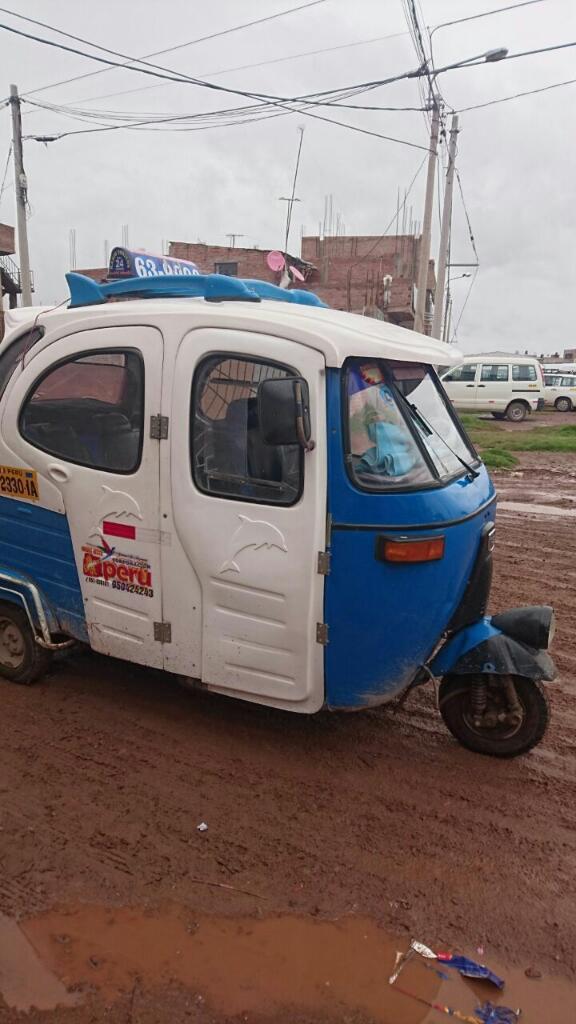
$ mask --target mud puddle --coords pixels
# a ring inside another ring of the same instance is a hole
[[[473,1020],[474,1008],[486,1000],[523,1010],[522,1020],[527,1024],[568,1020],[575,1004],[576,989],[563,979],[528,980],[522,970],[503,969],[488,955],[489,966],[507,980],[503,995],[490,985],[463,981],[454,971],[416,956],[407,963],[393,988],[388,983],[398,952],[407,950],[409,940],[390,937],[372,921],[352,916],[335,921],[290,917],[264,919],[196,916],[172,904],[154,912],[133,908],[116,909],[84,905],[14,922],[0,917],[0,992],[8,1006],[20,1010],[53,1009],[93,998],[110,1002],[134,991],[155,991],[174,981],[185,987],[195,998],[226,1019],[237,1014],[273,1017],[285,1010],[314,1012],[339,1021],[349,1012],[361,1012],[370,1020],[387,1024],[417,1024],[439,1018],[428,1004],[437,1003],[453,1008]],[[471,956],[478,957],[474,950],[457,950]],[[438,967],[448,979],[439,976]]]

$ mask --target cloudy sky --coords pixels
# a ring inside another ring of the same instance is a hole
[[[166,239],[225,244],[228,232],[244,234],[239,244],[282,247],[285,206],[277,198],[289,192],[300,125],[306,125],[291,248],[296,250],[300,232],[316,233],[329,194],[349,233],[380,234],[395,214],[397,190],[407,188],[426,154],[424,150],[361,134],[294,113],[252,123],[192,131],[132,129],[74,135],[45,146],[31,140],[24,143],[31,209],[30,246],[38,302],[58,301],[66,295],[63,276],[69,266],[69,229],[76,229],[77,266],[103,265],[105,243],[120,245],[123,225],[128,225],[131,246],[158,252]],[[459,325],[457,342],[467,351],[503,349],[551,352],[576,344],[573,309],[576,226],[576,84],[461,114],[458,165],[481,266]],[[11,10],[130,56],[141,56],[191,41],[190,45],[155,58],[163,66],[231,88],[286,98],[392,76],[416,67],[417,61],[400,0],[332,0],[208,41],[191,43],[200,37],[294,7],[307,0],[169,0],[103,0],[89,5],[73,0],[13,0]],[[168,83],[125,69],[112,69],[0,30],[3,96],[13,81],[30,101],[93,111],[98,120],[78,120],[24,103],[24,134],[49,134],[99,127],[103,111],[155,118],[213,111],[253,102],[193,85]],[[512,53],[576,40],[575,0],[543,0],[530,6],[435,31],[433,38],[436,67],[504,46]],[[446,102],[459,109],[576,77],[576,48],[449,72],[439,79]],[[426,117],[419,111],[322,110],[327,115],[425,148],[427,142]],[[429,27],[507,4],[515,0],[418,0],[423,24]],[[406,107],[421,103],[416,80],[380,88],[349,102]],[[474,261],[459,195],[454,201],[453,262]],[[0,22],[82,49],[86,47],[4,13]],[[0,220],[14,223],[12,171],[9,167],[0,207]],[[10,111],[0,109],[0,174],[3,170],[10,142]],[[407,202],[421,221],[425,175],[423,167]],[[471,282],[468,278],[453,281],[456,324]],[[438,209],[434,214],[434,255],[438,244]],[[299,55],[331,47],[330,52]],[[77,81],[54,85],[83,74]]]

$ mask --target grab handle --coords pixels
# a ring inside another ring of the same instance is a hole
[[[70,473],[68,468],[60,464],[54,463],[50,463],[47,468],[48,475],[57,483],[62,483],[67,482],[70,478]]]

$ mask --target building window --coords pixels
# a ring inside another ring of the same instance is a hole
[[[214,265],[214,272],[222,275],[234,277],[238,277],[238,262],[216,262]]]
[[[302,452],[299,445],[265,445],[260,435],[258,417],[258,387],[262,381],[295,376],[293,370],[275,363],[221,354],[205,359],[196,370],[193,386],[191,416],[191,457],[193,478],[199,490],[215,496],[265,504],[293,505],[300,496],[303,483],[303,465]]]
[[[116,473],[130,473],[136,470],[140,462],[143,433],[144,393],[144,367],[140,355],[130,351],[109,350],[92,352],[60,363],[52,368],[37,381],[25,401],[20,414],[20,433],[34,447],[68,462]]]

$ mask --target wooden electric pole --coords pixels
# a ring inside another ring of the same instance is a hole
[[[23,164],[21,111],[17,85],[10,85],[10,101],[12,116],[15,192],[16,198],[18,250],[19,258],[23,306],[32,306],[30,263],[27,230],[26,210],[27,200],[27,182]]]
[[[438,144],[440,117],[439,99],[432,93],[431,97],[432,107],[432,117],[426,187],[425,203],[419,252],[417,287],[414,328],[415,331],[423,332],[426,303],[428,274],[431,244],[431,231],[434,196],[434,189]]]
[[[435,297],[434,314],[431,333],[434,338],[440,338],[442,333],[442,325],[444,310],[446,277],[450,239],[453,188],[454,180],[458,130],[458,115],[453,113],[450,134],[449,149],[442,217]]]

